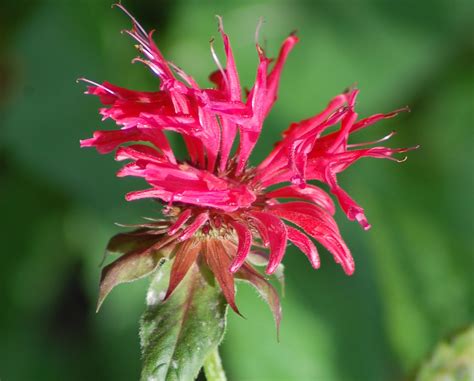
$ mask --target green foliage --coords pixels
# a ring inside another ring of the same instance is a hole
[[[225,330],[227,305],[218,286],[210,286],[201,275],[198,267],[194,265],[169,299],[163,302],[169,282],[170,263],[166,263],[156,274],[148,291],[147,298],[147,309],[141,320],[140,334],[143,357],[142,380],[147,381],[151,379],[166,381],[190,381],[195,379],[206,358],[215,350],[222,340]]]
[[[416,381],[469,381],[474,379],[474,326],[460,333],[449,341],[439,344],[429,360],[425,362],[419,371]]]

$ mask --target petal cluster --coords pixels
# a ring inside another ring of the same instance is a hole
[[[364,144],[350,144],[349,139],[352,134],[381,120],[393,117],[407,108],[358,120],[355,108],[358,89],[350,89],[332,99],[324,110],[315,116],[291,125],[266,159],[256,167],[250,167],[248,161],[260,135],[265,118],[276,100],[281,73],[288,55],[298,41],[296,35],[290,35],[283,43],[276,60],[269,59],[260,45],[256,44],[258,63],[254,83],[244,98],[230,42],[220,18],[218,29],[224,45],[226,64],[221,64],[211,43],[211,53],[219,69],[209,76],[214,87],[203,88],[179,67],[165,59],[148,32],[119,4],[120,8],[132,19],[133,27],[125,32],[134,39],[141,54],[135,61],[145,64],[159,79],[159,88],[152,92],[133,91],[104,82],[100,84],[90,81],[86,93],[98,96],[104,107],[99,110],[103,118],[114,120],[120,129],[95,132],[92,138],[81,141],[82,147],[95,147],[101,154],[116,150],[116,161],[129,161],[118,173],[118,177],[129,176],[141,177],[149,184],[148,188],[127,194],[126,200],[149,198],[160,200],[166,205],[163,210],[164,219],[156,223],[141,225],[139,230],[126,237],[139,245],[125,252],[125,256],[105,268],[103,276],[106,295],[110,290],[110,278],[113,285],[128,277],[116,275],[129,263],[136,264],[137,256],[147,263],[138,274],[145,275],[158,266],[158,260],[150,260],[158,251],[174,258],[167,298],[195,263],[202,265],[213,273],[231,307],[237,311],[234,299],[234,276],[249,281],[267,296],[279,322],[279,306],[273,289],[252,266],[251,257],[265,252],[266,274],[273,274],[279,267],[289,242],[299,248],[308,258],[314,269],[320,266],[318,251],[313,240],[325,247],[349,276],[354,270],[354,261],[334,219],[335,206],[330,196],[312,180],[326,184],[350,220],[356,220],[367,230],[370,226],[363,210],[336,181],[338,174],[363,157],[385,158],[400,161],[392,156],[413,148],[388,148],[377,144],[391,137],[393,133],[377,141]],[[182,135],[189,157],[185,160],[177,160],[169,141],[170,132]]]

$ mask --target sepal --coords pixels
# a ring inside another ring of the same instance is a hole
[[[129,237],[125,234],[114,236],[107,247],[110,251],[112,248],[117,252],[123,251],[127,253],[103,268],[101,276],[97,308],[98,312],[104,300],[114,287],[122,283],[128,283],[142,278],[150,274],[162,265],[166,258],[169,254],[173,247],[173,241],[174,237],[165,236],[151,237],[145,235],[128,239]]]

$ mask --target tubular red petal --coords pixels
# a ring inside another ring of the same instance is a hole
[[[221,172],[225,171],[234,140],[236,135],[237,129],[236,124],[230,121],[226,118],[221,118],[221,131],[222,131],[221,135],[222,137],[221,142],[220,159],[219,168]]]
[[[267,115],[275,101],[277,100],[277,96],[278,88],[282,70],[285,64],[288,55],[299,40],[296,35],[290,35],[283,43],[279,53],[279,55],[273,68],[267,79],[267,91],[265,103],[265,107],[264,114]]]
[[[339,151],[345,151],[347,147],[347,142],[349,138],[350,130],[354,123],[357,118],[357,114],[350,110],[347,114],[342,121],[340,131],[336,135],[336,137],[332,143],[331,146],[326,149],[326,153],[331,153]]]
[[[266,270],[266,274],[272,274],[281,262],[285,252],[287,241],[287,231],[286,226],[279,218],[274,215],[269,213],[253,211],[248,213],[251,218],[259,220],[262,224],[261,226],[266,230],[270,246],[270,250],[269,263]]]
[[[117,172],[116,176],[119,177],[133,176],[136,177],[146,177],[146,166],[141,166],[140,164],[139,166],[137,162],[131,162],[133,163],[129,163],[124,166],[118,171]]]
[[[155,146],[161,150],[171,163],[176,163],[176,159],[167,138],[163,132],[164,131],[158,130],[152,130],[154,131],[150,131],[150,135],[152,135],[152,139],[151,141]],[[143,128],[141,131],[146,133]]]
[[[341,94],[331,100],[325,110],[315,116],[297,123],[291,124],[289,128],[283,132],[283,140],[278,143],[270,154],[257,168],[257,174],[256,179],[263,181],[268,178],[272,177],[272,174],[278,169],[290,165],[295,165],[289,161],[290,154],[294,158],[301,155],[306,156],[312,148],[315,141],[325,129],[336,123],[346,114],[347,109],[342,107],[347,101],[347,95]],[[296,150],[298,144],[301,147],[297,153]],[[299,157],[300,162],[307,159]],[[269,181],[273,184],[276,183]]]
[[[231,226],[235,229],[238,237],[238,245],[236,255],[230,267],[230,272],[234,273],[239,270],[239,269],[245,261],[250,250],[252,243],[252,235],[249,229],[245,225],[240,223],[236,221],[230,221]]]
[[[357,204],[343,189],[336,185],[330,190],[337,198],[340,204],[348,219],[352,221],[356,220],[360,224],[364,230],[368,230],[371,226],[368,222],[365,216],[364,209]]]
[[[188,220],[191,216],[192,214],[192,210],[190,209],[185,209],[178,217],[174,224],[169,227],[168,231],[168,235],[172,235],[176,233]]]
[[[207,154],[207,170],[213,173],[219,151],[220,145],[220,129],[215,115],[206,111],[203,107],[198,107],[198,112],[200,124],[206,128],[205,132],[201,138]]]
[[[317,270],[320,266],[320,261],[317,249],[313,242],[306,235],[302,233],[298,230],[292,227],[287,226],[288,235],[288,239],[304,253],[308,258],[312,266]]]
[[[241,91],[240,82],[232,50],[229,39],[227,35],[224,30],[222,19],[220,16],[217,16],[219,23],[219,31],[221,34],[224,45],[225,52],[226,56],[226,68],[225,73],[227,77],[227,82],[229,86],[228,90],[230,97],[230,101],[240,101],[241,97]]]
[[[296,213],[308,216],[312,218],[313,222],[316,220],[318,221],[318,225],[324,224],[327,228],[334,232],[339,233],[339,230],[335,221],[329,213],[325,210],[315,205],[306,202],[297,201],[285,203],[272,205],[270,208],[271,212],[276,214],[280,212],[291,213]]]
[[[335,207],[333,201],[325,191],[318,187],[313,185],[308,184],[303,188],[294,185],[288,186],[283,187],[266,193],[267,198],[298,198],[308,200],[313,202],[320,206],[326,210],[332,215],[335,213]]]
[[[251,218],[251,216],[246,216],[250,218],[252,225],[256,228],[264,246],[265,247],[269,247],[270,245],[270,239],[266,228],[264,223],[258,219],[254,218]]]
[[[240,141],[238,153],[238,159],[237,163],[236,174],[240,175],[246,166],[248,159],[258,139],[262,125],[264,116],[264,102],[266,94],[266,76],[268,64],[268,59],[264,57],[260,47],[257,44],[257,49],[259,53],[260,61],[257,71],[257,74],[255,84],[250,93],[248,98],[247,105],[251,107],[252,111],[252,116],[248,122],[241,125],[240,134]]]
[[[354,271],[354,262],[350,252],[340,234],[335,221],[328,213],[322,213],[323,211],[317,211],[316,207],[310,208],[302,203],[296,203],[279,204],[271,207],[271,213],[272,213],[293,223],[302,228],[308,234],[314,238],[324,246],[333,255],[336,262],[341,264],[346,274],[351,275]]]
[[[165,157],[152,147],[141,145],[133,145],[129,146],[120,147],[117,151],[115,157],[115,161],[132,160],[142,160],[159,163],[168,162],[168,161]]]
[[[81,147],[95,147],[99,153],[105,154],[110,152],[117,148],[119,145],[130,142],[142,141],[151,143],[165,154],[170,162],[175,162],[175,159],[166,139],[160,130],[159,131],[148,129],[140,129],[136,127],[133,127],[124,129],[112,131],[95,131],[92,138],[84,140],[81,140]]]
[[[127,142],[133,141],[137,141],[141,135],[139,131],[135,128],[131,129],[111,131],[95,131],[93,134],[93,138],[82,140],[80,141],[81,147],[95,147],[99,153],[103,154],[108,153],[112,151],[120,145]]]
[[[184,241],[188,239],[195,233],[208,221],[209,217],[209,213],[207,211],[199,214],[189,226],[182,232],[178,238],[179,241]]]

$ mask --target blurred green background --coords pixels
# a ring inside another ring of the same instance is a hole
[[[157,28],[155,37],[166,56],[207,85],[207,75],[215,68],[209,52],[209,39],[217,34],[216,14],[222,15],[233,45],[243,84],[252,85],[257,61],[254,45],[254,30],[260,15],[266,20],[261,33],[270,55],[275,56],[283,38],[296,28],[301,40],[290,57],[283,74],[280,97],[267,122],[253,160],[263,159],[288,123],[311,116],[323,108],[330,98],[355,81],[361,90],[358,109],[362,117],[408,105],[413,112],[382,122],[354,138],[363,141],[382,136],[394,129],[400,133],[390,142],[391,146],[423,145],[403,164],[377,160],[360,161],[340,177],[340,182],[365,208],[373,228],[366,233],[338,211],[337,220],[358,264],[355,275],[347,278],[326,252],[322,252],[322,268],[314,272],[302,254],[290,247],[285,259],[287,284],[280,343],[276,342],[274,323],[266,305],[249,286],[241,285],[237,299],[246,321],[230,312],[228,331],[221,350],[230,381],[372,381],[409,379],[436,343],[473,322],[473,162],[472,158],[473,90],[473,4],[470,0],[407,1],[371,0],[263,1],[196,1],[132,0],[123,2],[148,28]],[[110,10],[110,0],[1,0],[0,5],[0,200],[2,249],[0,271],[0,380],[137,380],[140,366],[138,320],[143,308],[147,280],[115,289],[99,314],[94,313],[102,252],[109,237],[120,230],[113,222],[135,223],[143,216],[158,216],[157,205],[149,201],[126,203],[124,193],[144,186],[140,181],[113,177],[118,166],[111,155],[101,157],[93,150],[80,150],[79,141],[101,127],[97,99],[83,95],[84,85],[74,83],[81,76],[136,89],[156,89],[157,81],[143,66],[129,64],[135,53],[131,40],[118,32],[131,24],[118,10]]]

